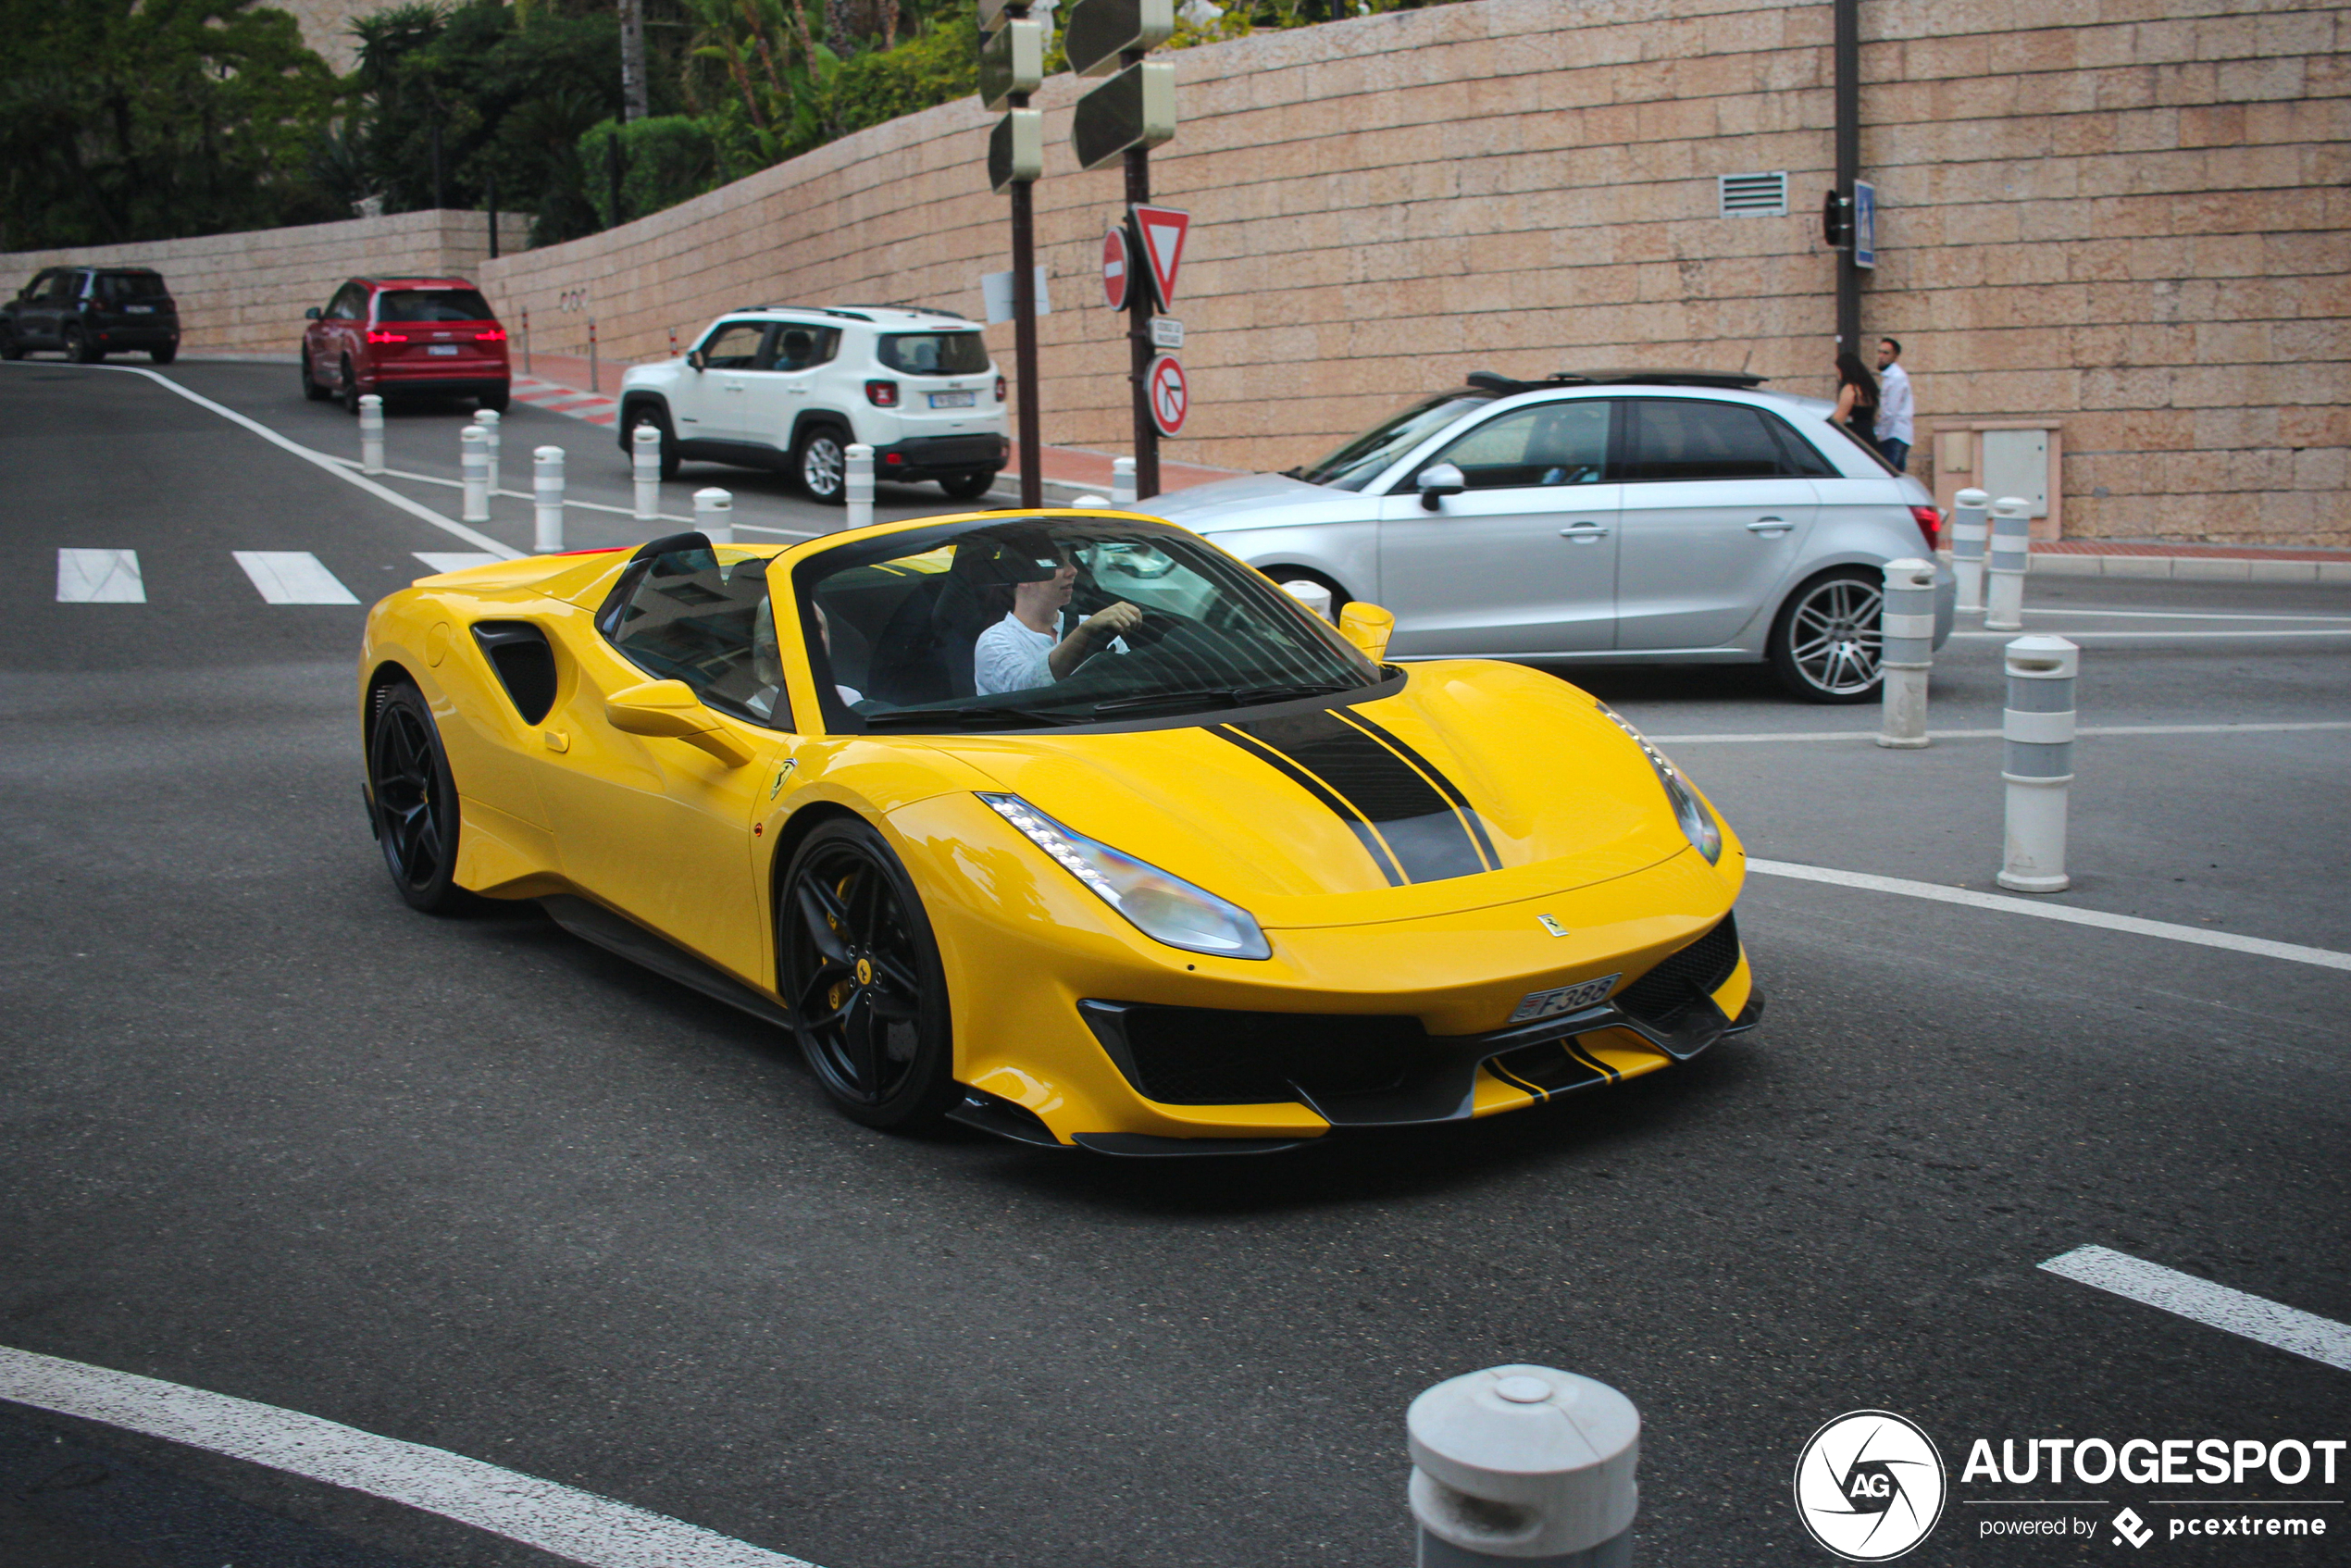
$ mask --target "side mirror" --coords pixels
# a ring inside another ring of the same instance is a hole
[[[1341,634],[1375,664],[1382,661],[1395,625],[1395,615],[1382,606],[1360,600],[1350,602],[1341,610],[1338,624]]]
[[[305,318],[310,320],[322,319],[322,308],[314,306],[305,310]]]
[[[682,680],[668,679],[650,682],[614,691],[604,701],[604,717],[615,729],[640,736],[678,740],[698,747],[729,767],[745,765],[752,754],[727,731],[717,718]]]
[[[698,372],[705,370],[707,363],[703,352],[699,347],[689,352],[685,357],[685,361],[688,366]]]
[[[1465,477],[1458,467],[1450,463],[1439,463],[1424,469],[1418,478],[1417,484],[1424,508],[1430,511],[1441,510],[1442,497],[1462,493],[1466,488]]]

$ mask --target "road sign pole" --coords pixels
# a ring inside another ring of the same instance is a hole
[[[1039,422],[1038,330],[1036,305],[1032,185],[1025,180],[1011,189],[1013,283],[1018,410],[1018,461],[1022,506],[1041,506],[1041,443]],[[1026,94],[1016,95],[1014,107],[1026,106]]]
[[[1151,323],[1155,302],[1147,254],[1148,240],[1131,234],[1128,292],[1131,402],[1136,468],[1136,498],[1147,499],[1162,492],[1158,436],[1151,413],[1148,372],[1156,354],[1151,340]],[[1151,204],[1148,146],[1136,146],[1125,152],[1126,193],[1128,209]],[[1143,58],[1142,51],[1128,51],[1121,57],[1129,65]]]

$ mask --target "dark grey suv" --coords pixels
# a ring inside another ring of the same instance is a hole
[[[55,350],[80,363],[96,363],[112,354],[144,351],[155,364],[168,364],[176,357],[180,333],[176,305],[160,274],[149,268],[70,266],[43,269],[17,296],[0,305],[0,359],[17,360],[31,350]]]

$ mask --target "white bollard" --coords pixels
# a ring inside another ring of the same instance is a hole
[[[1474,1564],[1510,1563],[1519,1568],[1626,1568],[1631,1562],[1640,1421],[1636,1409],[1620,1391],[1587,1377],[1536,1365],[1505,1365],[1447,1380],[1414,1399],[1406,1416],[1412,1469],[1408,1494],[1418,1529],[1420,1568],[1466,1568]]]
[[[658,515],[661,458],[660,453],[661,436],[659,429],[652,424],[637,426],[631,437],[631,459],[634,486],[634,519],[641,521],[656,520]]]
[[[1979,489],[1964,489],[1956,493],[1951,524],[1952,555],[1958,588],[1957,613],[1970,615],[1983,614],[1984,562],[1989,536],[1988,493]]]
[[[2079,666],[2079,646],[2062,636],[2035,635],[2018,638],[2006,645],[2007,697],[2003,726],[2006,793],[2005,862],[1996,879],[2002,888],[2044,894],[2065,890],[2071,884],[2065,867],[2069,790],[2073,775],[2072,746],[2075,731],[2075,685]]]
[[[1985,628],[1996,630],[2021,630],[2024,577],[2029,567],[2030,504],[2021,498],[2003,497],[1991,504],[1992,529],[1987,568],[1988,579],[1985,595]]]
[[[1280,584],[1284,591],[1318,616],[1327,621],[1332,619],[1332,596],[1330,591],[1320,583],[1306,579],[1291,579]]]
[[[1889,561],[1884,567],[1884,597],[1881,614],[1882,724],[1877,744],[1885,748],[1912,749],[1927,747],[1926,721],[1934,626],[1934,566],[1927,560],[1913,557]]]
[[[377,394],[367,394],[360,397],[358,417],[361,446],[361,466],[363,473],[373,475],[385,473],[385,433],[382,398]]]
[[[564,493],[565,490],[565,451],[558,446],[543,445],[534,450],[535,523],[534,552],[541,554],[560,553],[565,549]]]
[[[697,491],[693,497],[696,528],[715,545],[734,543],[731,522],[732,493],[723,489],[713,487]]]
[[[1130,507],[1137,502],[1136,460],[1130,457],[1118,457],[1113,461],[1113,490],[1111,504],[1121,507]]]
[[[487,522],[490,518],[490,490],[487,450],[488,433],[480,425],[469,424],[461,432],[461,470],[463,492],[462,520],[468,523]]]
[[[481,427],[487,434],[485,445],[488,466],[488,492],[494,497],[501,488],[502,415],[496,410],[484,408],[478,411],[474,422]]]
[[[844,497],[847,514],[844,528],[853,529],[870,526],[874,520],[874,454],[871,445],[860,442],[848,445],[845,455]]]

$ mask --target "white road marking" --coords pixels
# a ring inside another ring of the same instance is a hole
[[[518,559],[525,554],[442,515],[379,483],[325,454],[303,446],[255,419],[205,397],[159,373],[137,367],[100,365],[80,368],[142,376],[247,429],[387,503],[477,548],[488,551],[504,559]],[[44,361],[42,368],[57,368],[56,362]]]
[[[496,562],[503,558],[484,552],[413,552],[414,557],[428,566],[434,575],[458,571]]]
[[[2154,735],[2202,735],[2351,730],[2351,720],[2266,723],[2083,727],[2076,729],[2076,737],[2102,737]],[[1708,733],[1648,737],[1655,744],[1807,742],[1874,740],[1878,730],[1711,734]],[[2000,739],[2004,731],[1996,728],[1931,730],[1931,740]]]
[[[357,604],[360,601],[312,554],[305,552],[270,552],[237,551],[231,554],[267,603],[273,604]]]
[[[2351,1371],[2351,1326],[2099,1246],[2084,1246],[2038,1264],[2043,1270],[2341,1369]]]
[[[2272,613],[2233,613],[2151,610],[2103,610],[2050,606],[2042,608],[2027,608],[2025,613],[2030,616],[2204,620],[2310,621],[2341,622],[2351,621],[2351,616],[2320,614],[2306,615],[2286,615]]]
[[[189,1387],[0,1346],[0,1399],[147,1435],[387,1500],[466,1524],[594,1568],[814,1568],[809,1564],[652,1512],[434,1448],[391,1438],[313,1416]]]
[[[2351,972],[2351,953],[2119,915],[1907,879],[1750,857],[1747,868],[1760,874],[1898,895],[2009,914],[2032,916],[2258,955]]]
[[[2351,636],[2351,628],[2323,627],[2302,629],[2258,629],[2196,631],[2150,631],[2106,630],[2096,628],[2072,628],[2064,633],[2070,637],[2084,637],[2106,640],[2156,640],[2179,641],[2266,639]],[[1951,640],[2009,640],[2019,634],[2000,631],[1956,631]]]
[[[141,565],[135,550],[60,548],[57,553],[56,599],[57,603],[146,603]]]

